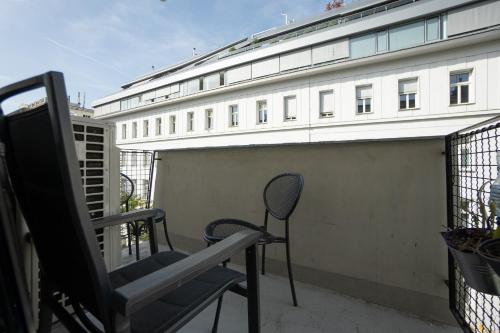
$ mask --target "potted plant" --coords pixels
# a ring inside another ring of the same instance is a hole
[[[495,231],[496,202],[491,199],[487,205],[484,200],[485,188],[491,181],[488,181],[482,185],[478,191],[478,196],[477,201],[471,200],[465,200],[461,202],[460,207],[469,220],[473,222],[474,227],[463,227],[441,233],[447,244],[450,251],[458,265],[468,285],[477,291],[493,295],[500,295],[500,277],[490,267],[487,261],[478,251],[479,246],[484,242],[492,239],[499,233]]]
[[[482,257],[496,273],[500,277],[500,237],[498,237],[482,242],[479,247],[478,252]],[[500,230],[498,227],[497,230]]]

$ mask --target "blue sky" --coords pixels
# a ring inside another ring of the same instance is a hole
[[[0,33],[3,47],[0,53],[0,86],[50,70],[62,71],[65,75],[68,93],[75,102],[78,91],[86,92],[87,106],[93,100],[117,91],[123,83],[151,71],[151,65],[160,68],[191,57],[193,46],[200,52],[211,50],[232,41],[283,23],[282,10],[296,20],[323,12],[327,0],[168,0],[164,2],[157,0],[0,0]],[[22,100],[10,100],[11,107],[18,106]]]

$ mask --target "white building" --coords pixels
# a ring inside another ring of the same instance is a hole
[[[117,125],[117,143],[122,147],[134,149],[171,149],[203,147],[407,138],[440,136],[500,113],[500,1],[418,0],[380,1],[372,0],[357,2],[338,11],[326,12],[316,17],[259,33],[179,64],[145,75],[124,85],[121,91],[93,102],[96,118],[113,120]]]

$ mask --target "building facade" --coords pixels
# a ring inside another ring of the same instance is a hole
[[[347,6],[338,11],[263,32],[183,63],[145,76],[124,85],[122,90],[93,102],[96,118],[111,119],[117,124],[117,143],[122,147],[158,150],[226,146],[426,137],[440,136],[500,113],[500,95],[497,91],[500,84],[500,1],[441,0],[395,1],[366,1]]]

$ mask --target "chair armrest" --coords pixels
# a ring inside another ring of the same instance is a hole
[[[260,232],[248,230],[243,230],[219,242],[188,257],[116,289],[113,294],[112,298],[113,306],[117,312],[124,316],[128,316],[173,290],[179,287],[245,249],[257,243],[261,236]]]
[[[139,221],[143,220],[145,221],[151,218],[155,218],[160,209],[140,209],[142,210],[137,210],[129,212],[118,214],[92,220],[91,222],[93,223],[94,229],[97,229],[111,226],[118,225],[134,221]]]

